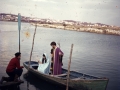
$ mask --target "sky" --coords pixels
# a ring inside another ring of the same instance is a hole
[[[46,18],[58,20],[74,20],[83,22],[100,23],[112,25],[120,26],[120,0],[0,0],[0,13],[7,13],[16,14],[21,13],[21,15],[25,16],[41,18]]]

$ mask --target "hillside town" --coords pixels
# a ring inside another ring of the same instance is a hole
[[[108,25],[100,23],[93,23],[89,22],[88,24],[88,22],[84,22],[71,20],[59,20],[47,19],[37,18],[29,17],[21,16],[21,21],[24,22],[29,23],[33,25],[37,24],[38,26],[50,28],[57,28],[65,30],[72,30],[77,31],[81,32],[79,31],[85,32],[89,32],[98,33],[107,34],[120,35],[120,27],[112,25]],[[13,14],[1,13],[0,14],[0,21],[6,21],[17,22],[18,19],[18,15]]]

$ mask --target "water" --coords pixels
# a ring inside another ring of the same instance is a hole
[[[107,90],[120,90],[120,68],[119,70],[120,62],[120,36],[108,35],[99,34],[82,32],[69,31],[57,29],[49,28],[37,27],[37,31],[35,39],[34,49],[33,51],[32,60],[37,61],[38,61],[44,52],[46,52],[50,58],[50,48],[51,50],[50,43],[51,41],[55,41],[60,44],[61,48],[64,53],[64,58],[63,62],[64,64],[63,68],[67,68],[68,64],[69,57],[71,44],[73,43],[74,44],[73,53],[72,57],[71,70],[75,70],[84,73],[100,77],[105,77],[109,78],[109,82],[108,85]],[[0,71],[0,77],[4,75],[7,76],[5,73],[5,70],[8,63],[11,58],[14,57],[14,53],[18,51],[19,50],[18,46],[18,30],[17,23],[15,22],[0,22],[0,68],[2,68]],[[32,39],[35,27],[31,25],[26,23],[22,23],[21,36],[21,49],[22,55],[21,64],[25,61],[29,60],[32,43]],[[35,77],[32,75],[28,78],[24,77],[27,71],[28,70],[24,69],[23,76],[20,77],[25,81],[24,84],[20,84],[20,90],[27,90],[27,81],[30,81],[29,90],[49,90],[47,89],[54,90],[65,90],[60,88],[63,88],[61,87],[55,86],[51,84],[44,81],[39,80]],[[30,33],[30,36],[28,37],[27,38],[25,34],[26,32]]]

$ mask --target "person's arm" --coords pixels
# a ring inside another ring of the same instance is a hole
[[[63,56],[64,54],[59,48],[59,55]]]
[[[63,66],[63,62],[62,61],[64,53],[59,49],[59,58],[62,66]]]
[[[41,64],[43,63],[38,60],[38,63]]]
[[[42,58],[41,57],[38,61],[38,64],[42,64]]]
[[[20,65],[20,61],[18,59],[16,62],[16,66],[18,69],[23,68],[25,67],[21,66]]]

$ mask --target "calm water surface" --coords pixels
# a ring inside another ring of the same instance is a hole
[[[109,78],[109,82],[108,85],[107,90],[120,90],[120,68],[119,70],[120,64],[120,36],[108,35],[106,35],[91,33],[80,32],[68,31],[58,29],[46,28],[38,27],[35,39],[35,43],[32,57],[32,61],[33,60],[37,62],[44,52],[46,52],[50,58],[50,48],[51,50],[50,43],[51,41],[55,41],[60,44],[61,48],[64,53],[64,58],[63,62],[64,64],[63,68],[67,68],[71,44],[73,43],[74,44],[72,60],[71,66],[71,70],[75,70],[84,73],[100,77],[105,77]],[[11,58],[14,57],[14,53],[18,51],[18,30],[17,23],[13,22],[0,22],[0,72],[0,79],[2,75],[7,76],[5,73],[5,70],[8,63]],[[29,60],[32,43],[32,39],[35,27],[30,25],[31,24],[23,23],[22,22],[21,39],[21,54],[22,52],[21,64],[25,61]],[[23,82],[25,83],[20,85],[20,90],[27,90],[27,82],[31,83],[29,84],[29,90],[65,90],[60,87],[59,87],[38,79],[32,75],[26,78],[26,74],[27,70],[25,68],[23,74],[21,77],[25,82]],[[31,36],[26,36],[25,34],[27,31],[30,35]]]

